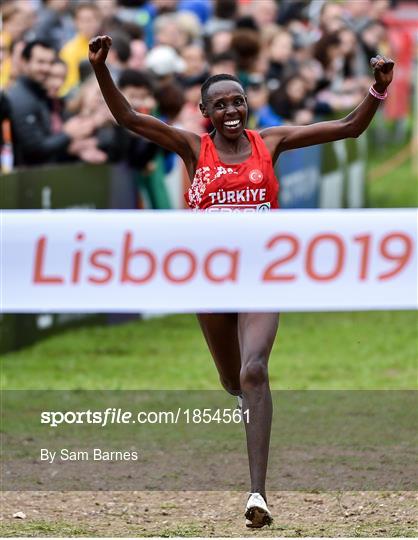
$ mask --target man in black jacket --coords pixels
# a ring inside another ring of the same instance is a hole
[[[26,44],[22,51],[22,65],[23,73],[17,80],[15,84],[8,92],[11,108],[13,129],[15,161],[15,166],[44,164],[65,161],[69,157],[67,150],[71,142],[76,139],[88,136],[92,130],[91,120],[87,119],[73,118],[60,125],[52,121],[50,103],[43,86],[56,56],[56,52],[48,42],[38,39]]]

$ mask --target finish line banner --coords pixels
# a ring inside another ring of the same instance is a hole
[[[417,214],[415,210],[339,210],[281,211],[276,212],[224,214],[196,213],[188,211],[2,211],[1,308],[5,313],[46,312],[130,312],[153,311],[162,312],[231,311],[325,311],[417,308]]]

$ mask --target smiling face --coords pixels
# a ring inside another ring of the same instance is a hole
[[[47,93],[50,98],[55,98],[59,96],[59,92],[65,81],[67,73],[67,68],[65,63],[59,62],[54,62],[51,67],[49,74],[44,83]]]
[[[54,50],[44,47],[41,45],[35,45],[31,51],[29,59],[22,59],[22,63],[24,74],[31,79],[41,85],[43,85],[48,77],[56,55]]]
[[[224,80],[213,83],[208,89],[206,98],[204,103],[200,105],[203,116],[210,119],[215,129],[226,138],[231,139],[237,139],[242,133],[246,125],[248,111],[247,100],[242,87],[238,82],[227,80]]]
[[[154,97],[148,88],[144,87],[137,86],[131,85],[127,85],[123,90],[123,94],[131,105],[134,110],[141,113],[150,114],[152,110],[156,107],[156,102]]]

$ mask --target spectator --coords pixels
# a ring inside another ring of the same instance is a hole
[[[66,78],[67,72],[67,68],[65,62],[59,58],[56,58],[52,65],[48,76],[45,82],[45,87],[50,101],[51,115],[51,123],[54,132],[59,132],[62,128],[65,118],[65,98],[60,97],[60,91]],[[107,160],[107,155],[98,148],[98,139],[90,135],[89,137],[76,139],[72,141],[68,148],[68,153],[88,163],[102,163]],[[77,121],[77,117],[73,117],[73,122]]]
[[[89,136],[95,138],[95,142],[96,148],[104,153],[104,158],[99,158],[103,161],[109,160],[114,161],[120,160],[123,153],[123,146],[120,140],[115,135],[114,125],[114,120],[108,108],[105,103],[96,80],[94,76],[89,76],[80,87],[77,95],[68,104],[68,110],[78,118],[83,119],[88,119],[92,124],[92,129]]]
[[[243,29],[237,29],[233,34],[231,44],[231,48],[236,57],[237,67],[240,80],[243,82],[245,89],[248,76],[253,70],[261,50],[261,41],[258,32],[250,29],[241,28]]]
[[[303,77],[305,84],[308,90],[309,95],[313,97],[321,88],[321,83],[323,80],[323,69],[321,64],[318,60],[314,59],[310,59],[301,63],[298,70],[299,74]]]
[[[201,24],[205,24],[208,20],[211,14],[212,10],[212,4],[211,0],[178,0],[177,9],[180,11],[188,11],[193,13],[198,19]]]
[[[365,23],[369,20],[373,2],[370,0],[352,1],[354,0],[345,0],[343,3],[343,19],[345,23],[357,33],[363,27]]]
[[[206,71],[199,75],[192,77],[182,78],[181,83],[184,90],[185,103],[177,120],[178,124],[183,128],[187,130],[195,130],[195,132],[202,134],[206,131],[207,122],[202,116],[199,105],[201,100],[201,86],[209,75]]]
[[[157,102],[155,98],[155,90],[152,80],[146,73],[130,69],[122,71],[120,78],[119,87],[126,98],[135,111],[145,114],[150,114],[155,113]],[[132,168],[148,173],[152,172],[155,168],[154,158],[160,150],[158,146],[145,139],[116,126],[118,137],[125,138],[125,154],[124,158]]]
[[[388,0],[374,0],[371,4],[368,12],[369,20],[379,20],[384,14],[387,10],[394,6],[395,2]]]
[[[180,29],[181,33],[183,37],[183,41],[177,49],[179,51],[184,47],[200,39],[202,34],[202,28],[198,17],[193,12],[189,11],[182,11],[177,14],[176,21]]]
[[[147,140],[127,132],[117,126],[116,131],[119,141],[124,140],[125,144],[125,160],[133,172],[133,176],[137,186],[139,198],[138,204],[140,208],[144,207],[143,194],[147,199],[152,208],[170,208],[170,203],[164,180],[167,171],[167,164],[173,165],[173,154],[168,159],[166,154],[161,148]],[[154,85],[151,78],[145,73],[132,70],[125,70],[121,75],[119,85],[123,93],[134,109],[145,114],[157,114],[155,109],[156,103]],[[160,92],[166,101],[165,106],[167,115],[177,116],[184,99],[181,93],[176,92],[178,87],[174,86],[174,95],[171,89],[174,83],[166,83]],[[174,111],[171,109],[174,104]],[[179,103],[175,102],[180,99]]]
[[[0,169],[1,173],[6,174],[10,172],[13,168],[14,161],[12,141],[11,124],[11,107],[8,98],[4,92],[0,90]]]
[[[359,33],[360,41],[360,49],[361,51],[359,60],[361,64],[360,70],[362,75],[369,75],[369,59],[376,56],[384,40],[386,29],[384,23],[378,20],[369,20]]]
[[[145,61],[148,50],[146,44],[143,40],[139,39],[133,39],[130,43],[130,56],[128,62],[128,68],[133,69],[140,70],[145,69]]]
[[[11,58],[11,45],[10,40],[6,41],[3,35],[0,41],[0,88],[3,89],[7,87],[11,78],[11,65],[12,67]]]
[[[114,78],[117,79],[121,71],[127,68],[129,61],[131,53],[130,42],[128,36],[119,31],[116,31],[111,34],[112,40],[112,47],[109,52],[108,59],[109,68]]]
[[[119,87],[124,95],[131,105],[133,109],[140,113],[147,114],[151,114],[155,111],[157,104],[155,96],[155,87],[152,79],[147,73],[131,69],[126,69],[121,74],[119,82]]]
[[[342,61],[340,77],[343,79],[346,78],[352,78],[359,75],[360,71],[358,63],[359,56],[358,39],[353,30],[347,27],[344,27],[337,32],[341,42],[340,51]]]
[[[269,91],[265,79],[259,75],[252,75],[249,79],[247,89],[247,93],[249,109],[249,118],[248,123],[249,129],[261,129],[274,126],[281,125],[284,123],[284,119],[277,115],[269,103]]]
[[[306,100],[308,94],[308,90],[304,80],[298,73],[287,78],[282,84],[280,88],[272,93],[270,97],[270,104],[277,115],[288,121],[300,124],[310,123],[313,119],[313,114],[307,109]]]
[[[251,14],[259,29],[262,29],[266,25],[270,23],[275,23],[277,19],[278,13],[278,4],[273,0],[264,0],[261,2],[252,2],[250,14]]]
[[[275,19],[280,26],[285,26],[289,28],[293,21],[301,21],[307,18],[307,2],[304,0],[282,0],[280,3],[278,15]]]
[[[61,58],[66,62],[68,69],[67,79],[62,90],[63,96],[79,83],[79,63],[87,59],[88,53],[88,44],[90,39],[99,33],[101,25],[101,12],[95,3],[83,2],[77,5],[75,11],[75,25],[77,30],[77,34],[70,41],[65,44],[60,53]]]
[[[59,97],[60,95],[60,91],[65,81],[67,74],[67,67],[64,61],[58,57],[56,57],[51,65],[48,76],[46,77],[44,86],[48,97],[52,100],[59,99],[62,104],[64,103],[64,99]],[[64,109],[63,105],[61,109]]]
[[[175,80],[160,82],[156,95],[159,105],[159,113],[163,121],[169,124],[175,124],[180,113],[185,103],[184,93],[182,88]]]
[[[252,74],[256,75],[260,75],[264,79],[268,72],[269,66],[269,62],[268,55],[266,51],[262,49],[258,55],[253,63],[250,76]]]
[[[16,165],[31,165],[61,161],[68,158],[67,150],[72,140],[86,136],[90,133],[92,127],[90,119],[80,123],[77,119],[70,119],[58,130],[52,121],[49,101],[44,86],[56,57],[56,52],[49,43],[41,40],[36,40],[26,44],[22,52],[22,63],[23,73],[9,91],[8,96],[11,104],[15,151],[14,151]]]
[[[186,77],[194,77],[199,75],[207,70],[207,65],[203,48],[200,44],[196,43],[192,43],[181,50],[181,55],[185,63],[185,68],[183,74]]]
[[[314,46],[313,50],[314,56],[321,64],[324,72],[324,77],[328,82],[329,85],[338,74],[339,71],[343,62],[342,57],[341,39],[337,31],[333,33],[323,35],[320,39]]]
[[[236,58],[233,52],[224,52],[213,56],[210,63],[210,76],[224,73],[236,76],[237,69],[236,62]]]
[[[33,7],[30,2],[9,1],[2,3],[2,21],[3,25],[2,32],[2,38],[9,47],[14,43],[24,38],[33,26],[36,19],[36,15]]]
[[[238,12],[236,0],[214,0],[214,12],[213,17],[209,19],[205,25],[204,29],[206,36],[212,36],[217,32],[223,32],[221,31],[231,32],[234,27],[234,19],[236,19]]]
[[[97,3],[99,9],[101,14],[101,18],[103,22],[105,31],[107,32],[111,31],[107,25],[116,22],[117,26],[120,20],[118,16],[118,4],[117,0],[106,0]]]
[[[292,70],[293,66],[292,58],[293,50],[293,39],[291,34],[287,30],[278,28],[276,32],[271,39],[269,50],[269,57],[270,63],[267,75],[268,86],[272,90],[278,89],[282,81],[288,74],[289,70]]]
[[[208,56],[217,55],[225,52],[230,51],[231,47],[232,36],[232,32],[228,30],[218,30],[212,34],[208,40]]]
[[[2,7],[2,22],[3,24],[0,43],[1,50],[0,71],[0,76],[1,88],[5,89],[13,83],[18,73],[16,68],[18,67],[15,62],[17,53],[19,57],[23,45],[21,45],[23,37],[30,28],[33,21],[32,12],[22,8],[22,4],[18,4],[15,2],[6,2]]]
[[[121,71],[131,66],[131,53],[137,45],[137,41],[136,37],[131,42],[128,33],[123,28],[125,25],[114,24],[114,29],[110,34],[112,38],[112,48],[108,57],[108,62],[109,68],[114,79],[117,80]],[[79,75],[79,83],[83,82],[93,73],[91,65],[89,61],[86,59],[80,62],[78,67]],[[139,64],[141,68],[143,67],[144,57],[139,62],[137,57],[133,62],[134,67]],[[141,32],[136,33],[132,32],[132,34],[136,36]],[[68,93],[73,95],[74,89]],[[131,47],[132,43],[135,45]]]
[[[154,48],[148,53],[146,60],[146,67],[152,71],[160,80],[160,82],[169,82],[173,80],[176,74],[183,73],[186,67],[184,60],[178,55],[174,48],[162,45]]]
[[[178,51],[190,41],[190,37],[186,31],[178,24],[178,14],[174,13],[168,13],[157,17],[154,22],[154,41],[156,46],[161,45],[169,46]]]
[[[8,54],[6,59],[8,64],[7,69],[3,70],[3,66],[1,66],[1,75],[2,83],[1,88],[7,88],[12,86],[17,79],[22,73],[22,52],[25,45],[25,41],[18,41],[11,44],[10,54]],[[3,81],[3,76],[4,78],[4,84]]]
[[[341,3],[331,2],[324,2],[320,12],[319,23],[319,29],[322,34],[329,34],[335,32],[339,30],[345,26],[343,19],[343,8]]]
[[[38,15],[38,20],[33,31],[36,36],[49,41],[53,45],[56,50],[60,50],[66,42],[73,38],[75,31],[74,21],[68,11],[70,0],[44,0],[44,4]]]
[[[118,12],[118,16],[122,21],[136,24],[142,28],[144,35],[143,37],[148,48],[154,47],[154,21],[161,14],[173,12],[176,6],[175,4],[175,0],[160,0],[157,2],[138,2],[138,0],[118,0],[119,9]]]
[[[114,3],[114,0],[111,0],[110,5],[103,1],[98,3],[101,13],[101,22],[102,20],[101,30],[103,34],[111,35],[115,32],[124,35],[129,41],[134,40],[142,40],[144,37],[144,32],[141,26],[140,26],[135,22],[123,20],[121,18],[117,7]],[[104,10],[105,5],[109,6]]]

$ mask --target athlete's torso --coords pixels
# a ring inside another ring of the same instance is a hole
[[[266,211],[278,207],[278,196],[279,184],[275,174],[270,154],[261,136],[256,131],[244,130],[251,144],[251,154],[244,162],[235,164],[226,164],[220,160],[214,144],[209,134],[204,134],[201,139],[201,148],[194,178],[190,188],[185,194],[186,203],[192,208],[210,211],[232,212],[237,211],[243,212]]]

